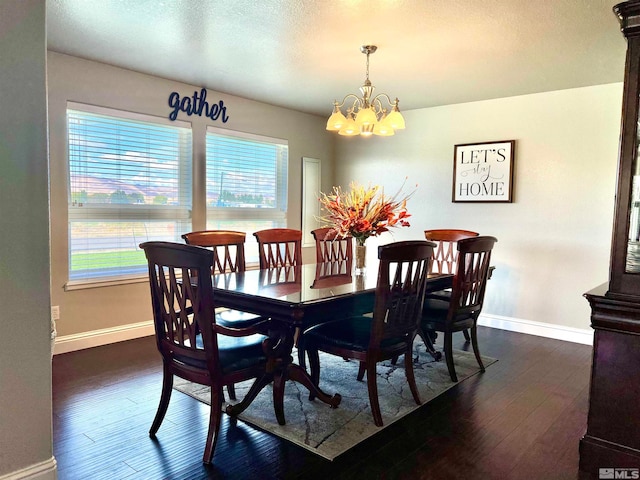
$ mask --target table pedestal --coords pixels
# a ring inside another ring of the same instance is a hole
[[[312,382],[311,378],[305,369],[293,363],[292,351],[293,347],[294,330],[289,324],[274,321],[271,329],[268,333],[268,338],[262,343],[268,358],[266,372],[261,377],[257,378],[241,402],[237,404],[227,406],[226,413],[231,416],[236,416],[243,412],[251,403],[264,387],[273,382],[273,399],[275,412],[277,420],[280,425],[285,425],[284,404],[284,389],[287,380],[293,380],[303,385],[318,399],[333,408],[337,408],[341,401],[341,396],[337,393],[332,396],[324,392]]]

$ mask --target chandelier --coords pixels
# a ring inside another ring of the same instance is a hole
[[[375,88],[369,80],[369,56],[377,50],[377,45],[365,45],[360,47],[361,52],[366,54],[366,79],[360,90],[362,97],[351,93],[346,95],[341,102],[335,101],[332,114],[328,120],[326,129],[330,131],[337,131],[339,135],[352,136],[358,135],[367,136],[375,135],[384,136],[392,136],[396,130],[405,128],[405,121],[398,108],[399,99],[391,100],[387,94],[381,93],[373,97]],[[382,99],[391,109],[390,113],[383,105]],[[346,106],[346,116],[342,113],[341,108]],[[346,102],[352,98],[354,103]]]

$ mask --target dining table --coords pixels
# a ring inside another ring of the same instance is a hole
[[[305,386],[314,397],[335,409],[342,399],[339,393],[327,394],[314,384],[305,368],[294,362],[292,354],[296,334],[323,323],[373,312],[377,282],[378,266],[377,261],[369,263],[364,271],[355,274],[350,263],[305,264],[218,274],[213,276],[214,299],[216,306],[247,312],[270,319],[263,347],[267,356],[267,371],[270,375],[257,380],[240,403],[227,406],[227,413],[234,416],[243,411],[264,387],[273,381],[273,397],[277,421],[281,425],[285,424],[283,403],[285,381],[292,380]],[[453,274],[433,274],[428,278],[427,291],[432,292],[452,287]]]

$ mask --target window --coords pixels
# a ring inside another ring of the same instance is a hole
[[[184,122],[170,122],[164,119],[101,108],[69,103],[67,113],[68,130],[69,190],[69,279],[71,284],[90,281],[116,279],[146,275],[146,259],[138,243],[151,240],[182,241],[180,235],[191,228],[191,198],[192,144],[190,124]]]
[[[270,228],[286,227],[288,145],[287,141],[210,127],[207,131],[206,146],[206,183],[207,229],[217,229],[243,231],[247,233],[246,258],[248,263],[258,262],[257,246],[252,235],[254,231]]]

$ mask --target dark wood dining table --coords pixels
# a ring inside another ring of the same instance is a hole
[[[378,270],[376,262],[371,262],[364,273],[356,275],[342,267],[335,268],[326,264],[306,264],[293,267],[282,267],[260,270],[249,270],[215,275],[213,279],[214,299],[217,306],[243,311],[270,318],[266,349],[268,358],[267,368],[272,372],[274,402],[277,420],[281,425],[285,424],[283,405],[284,385],[287,380],[293,380],[303,385],[319,399],[334,408],[339,405],[341,398],[339,394],[330,395],[315,386],[305,368],[293,362],[292,352],[295,332],[305,330],[319,324],[373,311]],[[428,279],[427,291],[435,291],[451,287],[453,275],[445,274],[435,274]],[[244,410],[262,388],[269,383],[263,381],[264,385],[259,385],[251,390],[240,403],[227,407],[227,413],[233,415]]]

